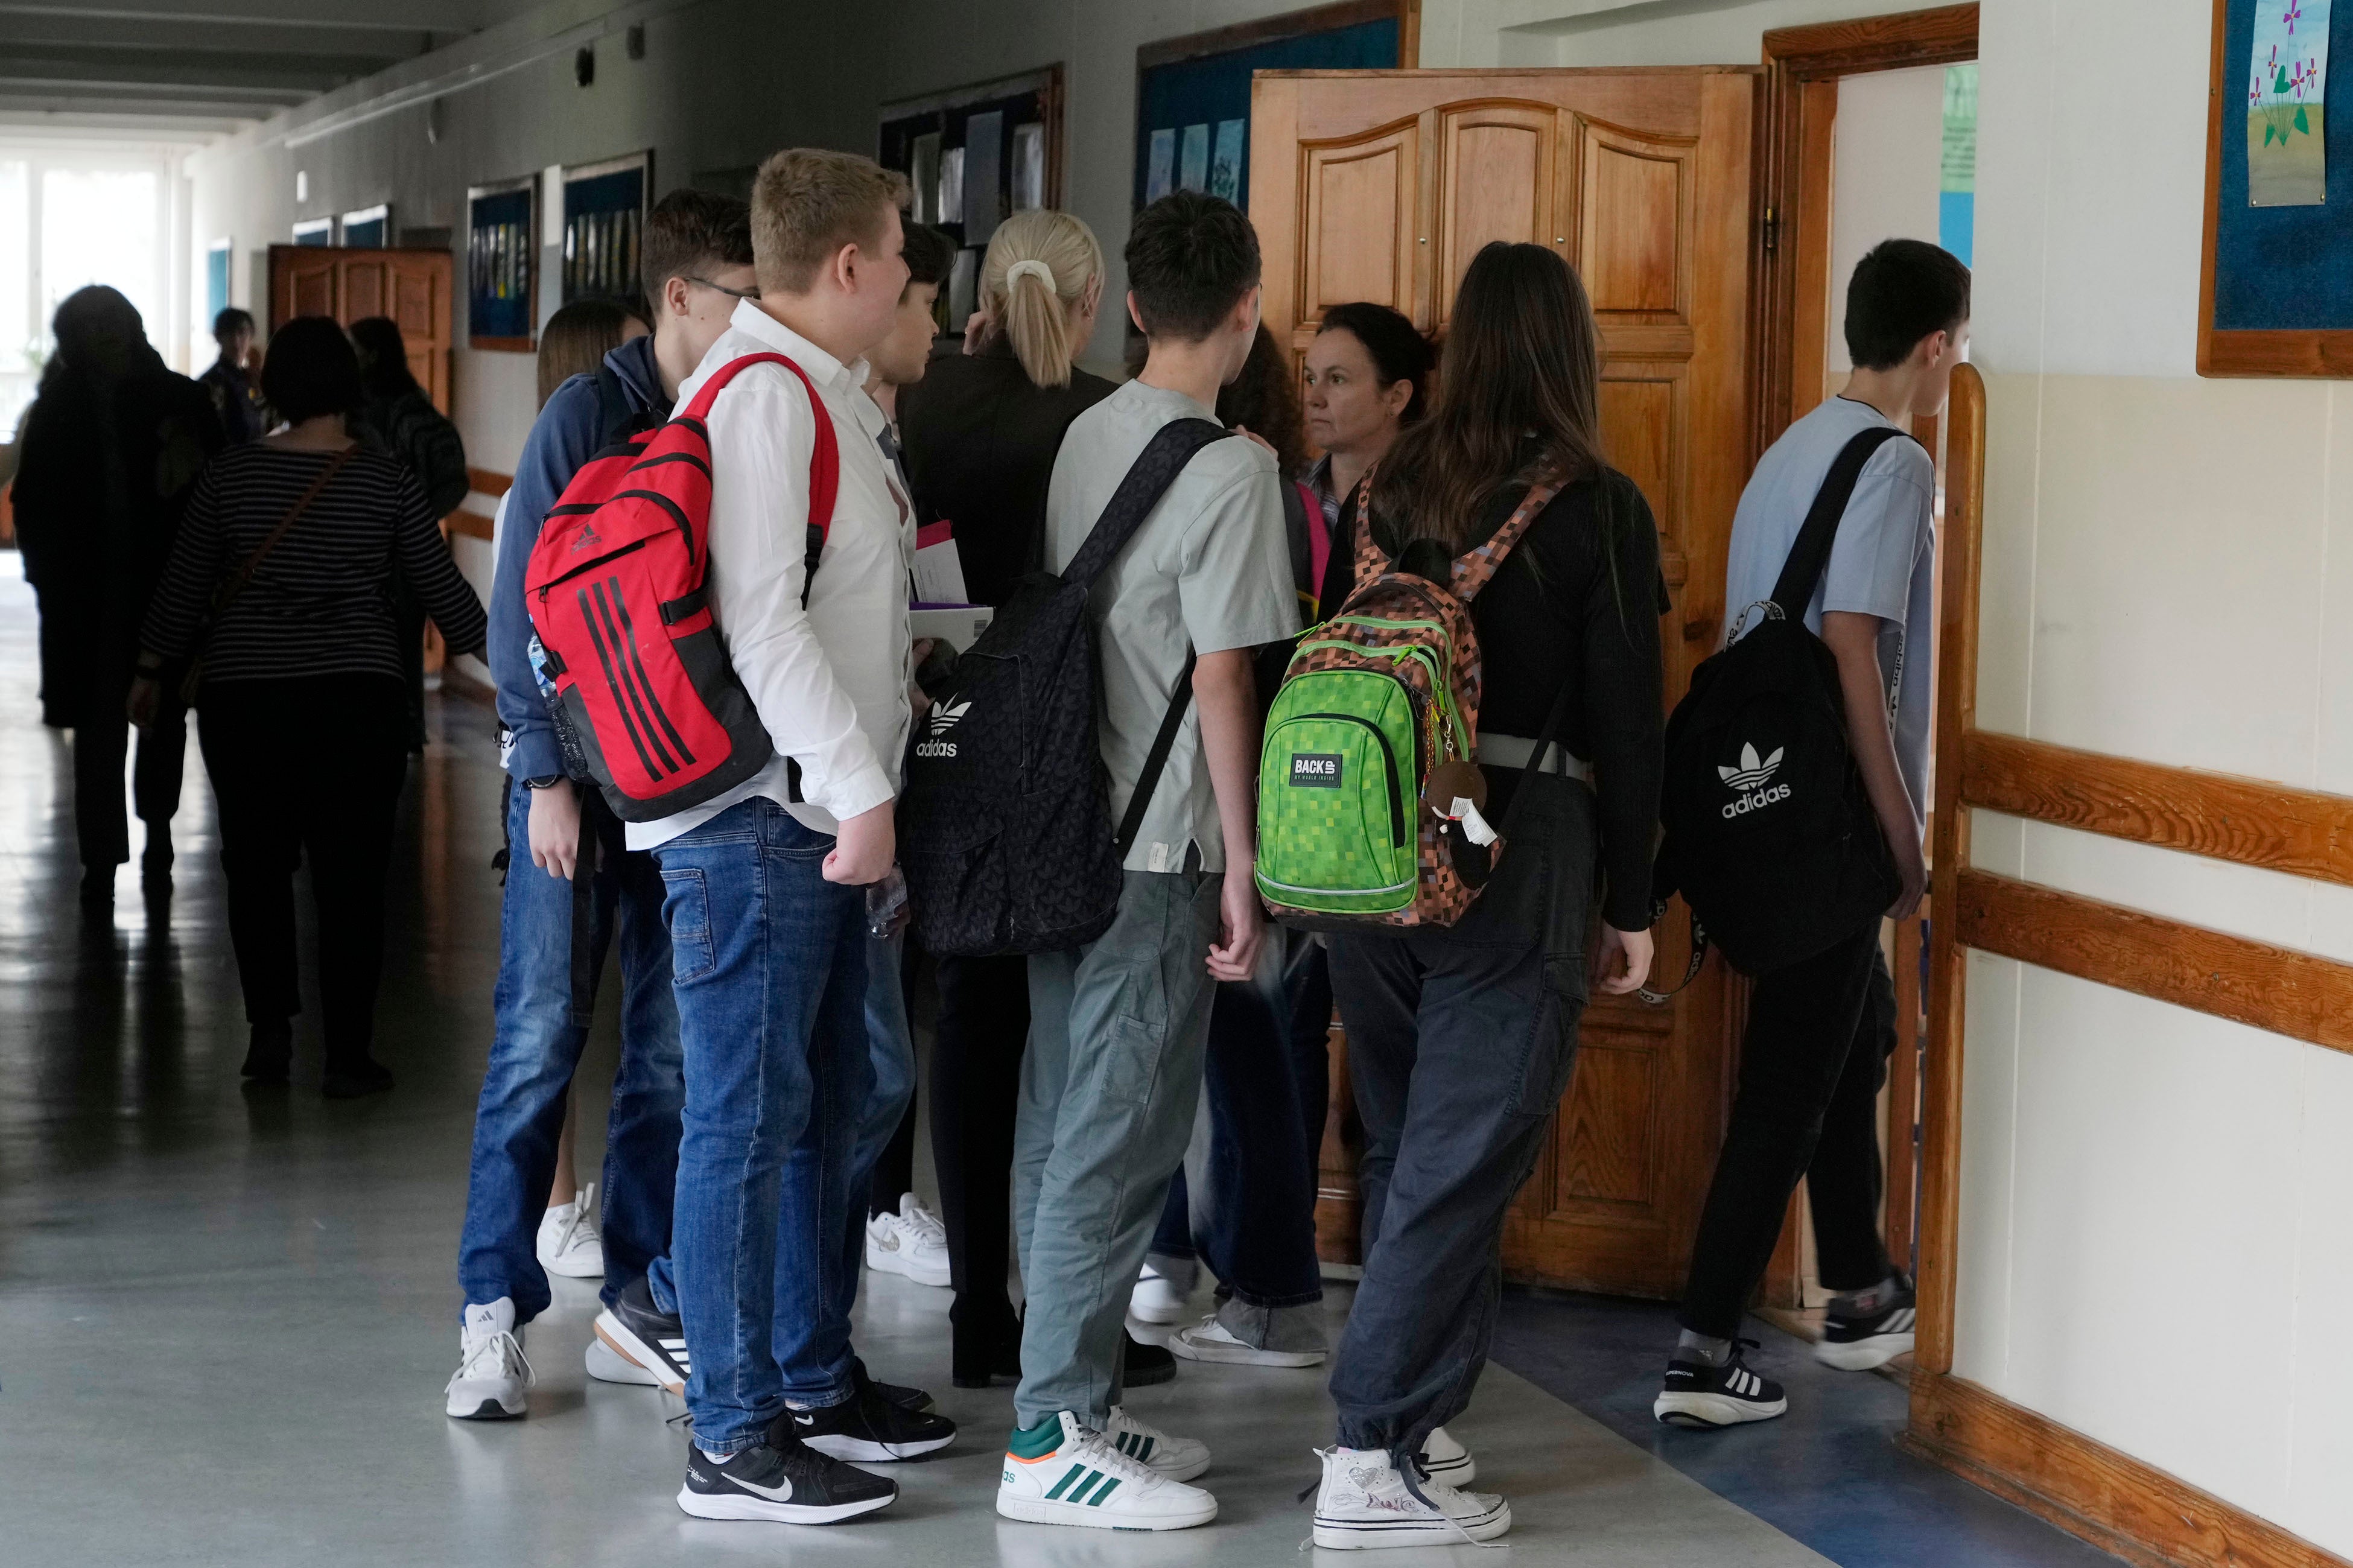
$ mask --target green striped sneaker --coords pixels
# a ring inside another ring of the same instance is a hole
[[[1132,1417],[1122,1405],[1112,1406],[1103,1436],[1113,1447],[1173,1480],[1188,1481],[1207,1471],[1212,1461],[1207,1445],[1194,1439],[1173,1436]]]
[[[1034,1426],[1013,1430],[1004,1465],[996,1510],[1004,1518],[1030,1522],[1131,1531],[1168,1531],[1206,1524],[1216,1518],[1219,1504],[1209,1492],[1174,1479],[1116,1446],[1114,1437],[1085,1426],[1074,1414],[1066,1411]],[[1121,1432],[1136,1447],[1148,1434],[1154,1449],[1175,1441],[1128,1423]],[[1198,1444],[1186,1444],[1207,1468],[1208,1452]],[[1124,1416],[1114,1411],[1113,1426],[1121,1426]]]

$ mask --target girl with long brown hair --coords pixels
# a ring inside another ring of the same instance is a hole
[[[1366,1141],[1363,1163],[1365,1271],[1336,1359],[1337,1446],[1327,1454],[1315,1528],[1318,1545],[1343,1546],[1493,1538],[1510,1528],[1508,1503],[1447,1484],[1471,1479],[1472,1458],[1432,1433],[1463,1411],[1484,1363],[1498,1301],[1500,1234],[1508,1204],[1533,1167],[1549,1115],[1567,1087],[1589,984],[1616,995],[1637,989],[1650,970],[1650,871],[1662,764],[1659,616],[1664,608],[1655,523],[1639,489],[1607,464],[1599,422],[1599,335],[1583,287],[1567,263],[1545,247],[1496,243],[1472,258],[1451,314],[1432,414],[1399,436],[1371,474],[1367,519],[1344,510],[1343,527],[1366,526],[1392,569],[1447,583],[1454,559],[1494,538],[1537,486],[1556,487],[1470,605],[1483,671],[1476,748],[1488,795],[1483,812],[1507,842],[1481,898],[1456,926],[1333,936],[1330,963]],[[1604,941],[1588,971],[1585,939],[1598,883]]]

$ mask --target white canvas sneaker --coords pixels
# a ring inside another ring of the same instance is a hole
[[[1507,1533],[1511,1521],[1509,1504],[1497,1495],[1464,1492],[1433,1479],[1420,1479],[1418,1498],[1384,1453],[1338,1448],[1317,1451],[1324,1467],[1314,1524],[1314,1543],[1320,1548],[1347,1550],[1486,1542]]]
[[[603,1279],[606,1271],[600,1232],[593,1208],[597,1185],[592,1182],[578,1191],[574,1204],[550,1207],[544,1212],[536,1237],[536,1255],[543,1268],[552,1274],[576,1279]]]
[[[650,1372],[615,1351],[601,1339],[591,1333],[585,1354],[585,1371],[588,1377],[603,1383],[655,1387],[662,1386],[660,1380]]]
[[[1027,1441],[1018,1430],[1005,1458],[997,1510],[999,1516],[1021,1521],[1129,1531],[1170,1531],[1205,1524],[1217,1518],[1218,1501],[1208,1491],[1173,1479],[1115,1448],[1104,1434],[1086,1428],[1072,1413],[1062,1412],[1050,1448]]]
[[[1112,1406],[1103,1436],[1120,1451],[1175,1481],[1189,1481],[1208,1469],[1212,1460],[1207,1445],[1194,1439],[1173,1436],[1131,1416],[1123,1406]]]
[[[1422,1457],[1424,1469],[1434,1480],[1457,1489],[1469,1486],[1476,1478],[1476,1461],[1462,1444],[1453,1438],[1441,1426],[1434,1428],[1425,1443]]]
[[[455,1419],[494,1420],[522,1417],[527,1413],[526,1391],[535,1380],[516,1332],[514,1307],[511,1298],[502,1297],[489,1304],[468,1304],[461,1325],[461,1364],[446,1387],[445,1413]]]
[[[1198,1277],[1198,1265],[1180,1264],[1175,1259],[1147,1260],[1131,1294],[1129,1311],[1142,1322],[1158,1325],[1176,1324],[1192,1314],[1189,1302]]]
[[[925,1209],[911,1192],[902,1195],[898,1213],[871,1216],[866,1226],[865,1258],[869,1268],[900,1274],[923,1285],[942,1288],[951,1285],[951,1272],[944,1222]]]

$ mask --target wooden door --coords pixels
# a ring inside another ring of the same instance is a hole
[[[374,316],[389,316],[401,329],[412,374],[443,414],[449,411],[452,336],[452,257],[447,250],[414,248],[344,248],[286,245],[270,247],[270,328],[300,315],[329,315],[345,325]]]
[[[1353,299],[1389,303],[1427,330],[1442,330],[1455,284],[1479,246],[1498,239],[1550,245],[1577,267],[1593,300],[1603,343],[1602,416],[1612,462],[1640,484],[1658,518],[1672,607],[1662,625],[1670,705],[1721,635],[1723,575],[1732,515],[1751,459],[1747,363],[1752,142],[1758,71],[1742,67],[1619,70],[1261,72],[1254,82],[1250,205],[1264,252],[1266,321],[1303,353],[1324,309]],[[1514,1279],[1656,1298],[1678,1293],[1728,1108],[1738,997],[1714,966],[1667,1007],[1598,998],[1584,1016],[1576,1077],[1506,1226],[1504,1262]],[[1347,1156],[1328,1149],[1320,1233],[1335,1251],[1355,1237]],[[1688,953],[1680,905],[1660,927],[1659,973],[1672,983]],[[1344,1096],[1335,1098],[1334,1142],[1351,1118]]]

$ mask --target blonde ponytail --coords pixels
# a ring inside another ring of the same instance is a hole
[[[1099,285],[1105,267],[1098,241],[1085,223],[1066,212],[1033,210],[1014,214],[998,226],[987,252],[981,274],[981,292],[987,312],[1006,334],[1029,379],[1039,387],[1060,387],[1070,384],[1076,353],[1085,345],[1078,341],[1073,319],[1089,289]]]

